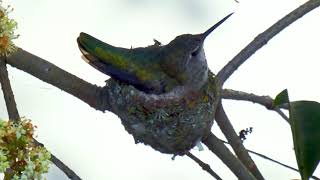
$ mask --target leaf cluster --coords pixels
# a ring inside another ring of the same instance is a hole
[[[48,172],[50,161],[51,155],[45,148],[36,145],[33,138],[35,126],[33,126],[30,120],[22,118],[19,122],[6,121],[0,120],[0,172],[5,174],[5,179],[41,179],[42,175],[43,174]]]

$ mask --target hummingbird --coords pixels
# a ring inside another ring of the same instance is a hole
[[[85,61],[92,66],[103,73],[108,75],[112,78],[124,83],[134,86],[135,88],[148,94],[159,94],[166,93],[172,90],[176,87],[181,86],[195,90],[200,89],[207,80],[208,76],[208,68],[203,46],[205,38],[215,29],[232,15],[232,13],[222,19],[203,33],[199,34],[185,34],[178,36],[166,45],[161,45],[156,39],[154,45],[129,49],[110,45],[88,34],[81,32],[77,40],[79,48],[83,55]]]

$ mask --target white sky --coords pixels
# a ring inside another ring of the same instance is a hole
[[[201,33],[226,15],[234,11],[234,15],[215,32],[210,35],[205,42],[205,50],[210,67],[215,73],[257,35],[286,14],[304,2],[303,0],[240,0],[239,4],[231,0],[164,0],[160,1],[144,0],[113,0],[33,0],[25,1],[21,0],[7,1],[3,4],[11,4],[16,10],[11,14],[18,22],[19,28],[18,33],[22,36],[15,42],[18,46],[49,61],[75,75],[95,84],[102,85],[108,77],[89,66],[82,59],[76,43],[76,38],[81,31],[91,34],[113,45],[125,47],[135,47],[151,45],[153,37],[165,44],[178,35],[186,33]],[[9,67],[10,77],[20,114],[29,118],[38,126],[37,139],[46,145],[49,150],[73,169],[85,180],[117,180],[121,179],[140,180],[175,180],[179,179],[188,180],[200,179],[208,180],[213,178],[187,157],[177,157],[175,161],[171,161],[171,156],[162,154],[142,144],[135,145],[133,139],[124,129],[119,119],[113,114],[96,111],[78,99],[19,70]],[[291,100],[306,99],[320,101],[320,87],[317,82],[320,54],[319,48],[320,42],[320,9],[316,9],[279,34],[253,56],[230,79],[224,87],[265,95],[274,96],[284,88],[288,88]],[[223,101],[227,112],[237,131],[252,126],[255,130],[244,143],[246,147],[296,167],[289,125],[276,114],[254,104],[231,101]],[[299,178],[299,174],[252,155],[255,161],[266,179],[271,180]],[[232,180],[237,178],[206,148],[203,152],[191,151],[196,155],[209,164],[223,179]],[[60,171],[52,167],[47,177],[48,180],[67,179]],[[0,118],[8,118],[3,98],[0,95]],[[215,124],[213,130],[219,137],[223,137]],[[320,176],[320,171],[315,174]]]

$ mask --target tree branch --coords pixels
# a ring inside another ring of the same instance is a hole
[[[5,60],[4,58],[0,58],[0,82],[2,89],[9,117],[9,119],[16,122],[20,120],[20,116],[17,109],[16,103],[14,99],[14,95],[11,88],[10,81],[8,77],[8,74]]]
[[[208,148],[222,160],[224,164],[228,166],[231,171],[240,179],[247,180],[254,180],[256,179],[251,173],[232,153],[214,134],[210,133],[208,137],[202,141]]]
[[[110,110],[110,104],[106,101],[109,97],[103,97],[107,94],[103,94],[102,88],[91,84],[67,72],[45,60],[30,53],[20,48],[18,48],[17,52],[8,57],[6,61],[10,65],[30,74],[39,79],[61,89],[62,90],[78,98],[94,108],[101,111]]]
[[[217,85],[216,90],[219,93],[225,81],[233,74],[235,70],[243,64],[247,59],[259,49],[263,46],[272,38],[281,31],[295,21],[307,13],[314,9],[320,5],[320,0],[310,0],[299,7],[284,17],[262,33],[260,34],[240,52],[227,64],[219,71],[217,75],[215,84]],[[217,105],[216,119],[219,126],[240,159],[253,174],[259,179],[263,179],[261,174],[245,149],[237,136],[231,123],[225,113],[221,104],[220,96],[216,96],[218,107]],[[270,105],[265,106],[270,108]]]
[[[191,153],[189,152],[187,153],[186,154],[186,155],[196,162],[196,164],[197,162],[199,166],[203,168],[202,169],[206,171],[216,179],[218,180],[222,180],[222,179],[218,174],[213,171],[209,165],[203,162],[198,158]]]
[[[102,88],[86,82],[78,78],[71,74],[66,72],[50,63],[19,48],[18,51],[8,58],[7,62],[11,65],[26,72],[75,96],[88,104],[95,109],[103,111],[108,110],[112,111],[111,105],[108,101],[108,94],[103,94]],[[265,44],[274,36],[293,22],[320,5],[320,0],[310,0],[283,18],[264,32],[259,35],[237,55],[218,73],[217,78],[220,82],[221,86],[233,73],[244,62],[254,53]],[[247,171],[242,171],[244,166],[240,163],[242,165],[241,172],[237,172],[238,170],[233,168],[232,171],[239,176],[238,177],[242,179],[254,179],[254,177],[245,175]],[[208,138],[204,142],[210,143],[215,142],[213,138]],[[228,125],[219,124],[222,126],[229,126],[228,128],[232,130],[233,128],[230,121]],[[235,147],[242,147],[244,148],[242,144],[234,144]],[[237,158],[228,158],[233,159],[232,163],[237,162]],[[254,167],[248,168],[252,170],[256,168],[253,162]],[[227,117],[224,113],[218,113],[221,115]],[[247,152],[241,153],[246,156]],[[212,146],[210,150],[214,149]],[[219,156],[224,157],[221,154]],[[222,107],[220,106],[220,111]]]
[[[293,11],[281,19],[262,33],[260,34],[233,58],[228,64],[224,66],[222,70],[221,69],[217,75],[217,76],[221,83],[222,84],[233,74],[235,70],[239,67],[252,55],[259,49],[263,46],[271,39],[277,34],[280,32],[292,23],[320,5],[320,1],[318,0],[309,0],[309,1],[297,8]]]
[[[238,91],[230,89],[223,89],[221,94],[222,98],[226,99],[239,100],[249,101],[255,103],[257,103],[265,107],[270,110],[274,110],[276,112],[285,120],[289,123],[289,118],[282,112],[280,108],[274,108],[273,106],[273,102],[274,100],[269,96],[262,96],[256,95],[252,93],[248,93],[240,91]],[[289,108],[286,106],[281,107],[284,109],[285,109]]]
[[[234,129],[230,121],[225,112],[221,103],[219,103],[216,114],[215,118],[221,130],[227,139],[237,156],[240,160],[250,171],[257,179],[264,179],[262,175],[248,153]]]
[[[20,117],[17,108],[13,92],[11,87],[9,77],[8,79],[8,74],[6,66],[6,62],[2,59],[0,59],[0,81],[2,88],[4,96],[4,98],[6,102],[7,110],[9,115],[9,119],[16,122],[20,121]],[[71,179],[76,180],[81,180],[79,176],[61,161],[52,154],[51,155],[51,161]],[[35,139],[33,139],[36,145],[44,146],[43,144],[39,142]]]
[[[249,101],[255,103],[257,103],[267,108],[268,109],[273,109],[273,99],[269,96],[262,96],[256,95],[252,93],[242,92],[244,91],[238,91],[230,89],[223,89],[221,95],[222,97],[220,98],[227,99],[238,100]]]

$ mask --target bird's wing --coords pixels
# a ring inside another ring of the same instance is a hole
[[[158,65],[151,56],[154,52],[152,48],[144,48],[128,49],[116,47],[112,46],[97,39],[85,33],[81,33],[77,40],[79,48],[83,55],[85,61],[92,66],[103,73],[109,75],[113,78],[126,83],[133,85],[137,88],[141,90],[148,91],[161,91],[162,86],[160,82],[164,75],[159,69]]]

